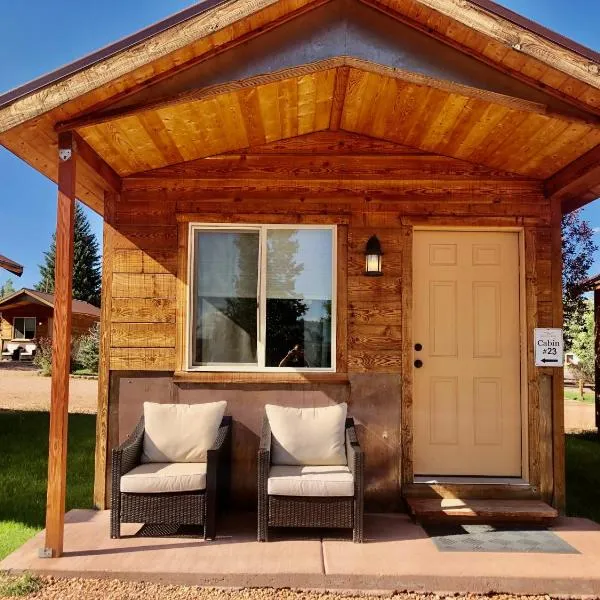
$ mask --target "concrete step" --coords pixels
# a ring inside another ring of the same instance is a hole
[[[412,517],[419,522],[496,523],[525,523],[548,524],[558,517],[558,511],[542,501],[533,499],[517,499],[513,500],[499,499],[449,498],[424,498],[410,497],[405,499]]]

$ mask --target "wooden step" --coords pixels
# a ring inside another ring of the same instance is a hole
[[[510,500],[503,499],[441,498],[434,499],[411,497],[405,499],[409,508],[410,513],[417,522],[496,523],[527,523],[548,524],[558,517],[558,511],[549,505],[539,500],[530,499]]]

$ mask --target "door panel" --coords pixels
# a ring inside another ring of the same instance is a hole
[[[416,475],[521,476],[520,293],[518,233],[509,232],[438,231],[414,231],[413,342],[422,344],[422,350],[414,353],[424,366],[414,369],[414,469]]]

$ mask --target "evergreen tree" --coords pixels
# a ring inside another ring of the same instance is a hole
[[[15,292],[16,291],[13,284],[12,279],[8,278],[3,284],[0,284],[0,299],[5,297]]]
[[[101,279],[99,245],[80,204],[76,202],[74,233],[73,293],[73,298],[91,303],[98,307],[100,303]],[[54,294],[55,283],[56,234],[53,234],[50,249],[44,253],[44,264],[40,265],[40,280],[35,287],[36,290]]]

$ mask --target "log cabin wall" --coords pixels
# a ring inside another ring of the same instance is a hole
[[[523,230],[525,264],[527,340],[532,340],[534,326],[552,326],[550,202],[543,195],[540,182],[342,131],[315,133],[239,154],[224,155],[157,170],[143,176],[126,178],[110,220],[114,230],[104,254],[111,252],[111,274],[103,273],[110,297],[108,354],[109,382],[108,450],[127,437],[141,414],[143,400],[198,402],[226,399],[234,419],[234,497],[246,506],[254,506],[258,439],[265,402],[305,405],[348,401],[366,454],[366,504],[372,509],[398,509],[401,485],[412,480],[410,457],[411,422],[411,297],[412,227],[418,225],[465,227],[519,227]],[[271,373],[241,377],[227,373],[186,376],[180,373],[178,331],[184,316],[178,305],[178,286],[186,279],[187,242],[181,236],[187,222],[244,223],[333,223],[338,225],[338,343],[338,373],[348,375],[327,381],[296,383],[274,378]],[[552,493],[552,400],[549,370],[533,369],[533,349],[528,341],[528,401],[529,477],[534,493],[549,500]],[[373,233],[379,237],[384,253],[382,278],[363,277],[365,242]]]

